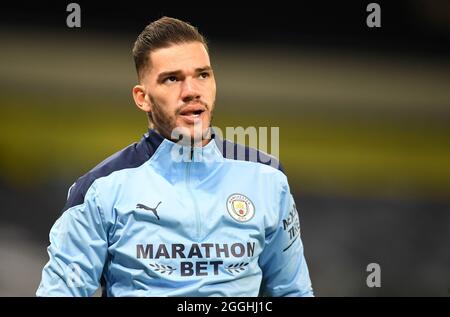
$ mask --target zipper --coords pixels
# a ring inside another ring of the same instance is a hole
[[[189,194],[190,195],[194,205],[194,209],[196,221],[196,236],[197,240],[200,240],[201,235],[201,218],[200,211],[198,207],[197,201],[190,185],[190,172],[194,154],[193,147],[191,147],[191,150],[190,161],[186,163],[186,187]]]

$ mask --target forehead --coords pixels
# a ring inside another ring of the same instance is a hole
[[[150,61],[151,69],[150,73],[157,74],[161,72],[182,70],[181,71],[199,68],[207,66],[210,66],[210,62],[209,55],[204,45],[199,42],[191,42],[189,43],[175,44],[169,47],[158,49],[150,53]]]

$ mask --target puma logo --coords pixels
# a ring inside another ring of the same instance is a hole
[[[137,208],[148,210],[152,211],[159,221],[160,219],[160,218],[157,213],[157,210],[156,210],[161,203],[161,200],[157,205],[156,207],[152,208],[142,204],[137,204],[136,207]]]

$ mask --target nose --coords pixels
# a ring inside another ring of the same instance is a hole
[[[195,84],[194,79],[188,77],[182,82],[181,93],[181,98],[184,103],[194,100],[202,98],[201,97],[200,93]]]

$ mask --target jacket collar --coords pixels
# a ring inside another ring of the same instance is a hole
[[[179,144],[165,138],[153,129],[149,129],[148,133],[144,135],[148,148],[149,152],[154,153],[151,157],[151,163],[154,167],[166,172],[170,171],[174,172],[178,169],[182,169],[186,168],[186,164],[193,163],[196,169],[194,170],[206,172],[207,170],[216,168],[218,163],[222,162],[225,160],[219,148],[222,141],[220,137],[212,129],[211,139],[204,147],[193,147]]]

